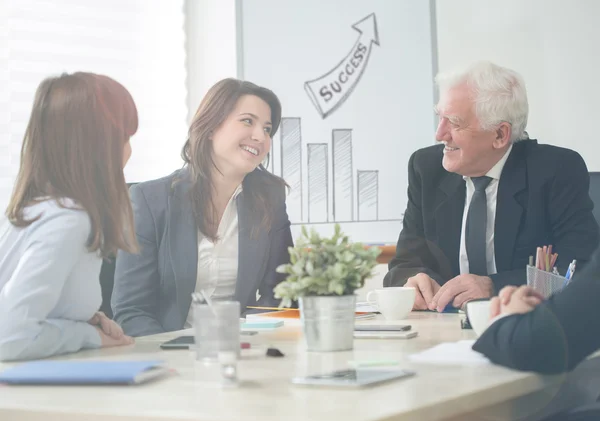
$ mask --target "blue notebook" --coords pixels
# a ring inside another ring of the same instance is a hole
[[[24,363],[11,367],[0,372],[0,383],[13,384],[45,384],[49,385],[88,384],[136,384],[145,382],[167,374],[169,370],[163,366],[163,361],[59,361],[45,360]]]

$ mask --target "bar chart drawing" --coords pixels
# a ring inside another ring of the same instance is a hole
[[[333,200],[332,207],[334,220],[343,220],[350,221],[354,220],[353,184],[352,161],[352,129],[334,129],[332,132],[332,161],[333,183]]]
[[[378,170],[362,171],[358,170],[357,173],[358,207],[358,221],[368,220],[366,221],[378,220]]]
[[[380,172],[378,169],[355,169],[355,160],[353,156],[353,128],[335,128],[331,130],[331,144],[311,142],[303,144],[302,133],[302,122],[300,117],[282,117],[279,147],[281,154],[281,177],[290,185],[290,191],[286,201],[291,224],[300,224],[357,223],[387,221],[401,221],[401,217],[380,219],[379,214]],[[306,151],[306,163],[303,162],[303,150]],[[305,170],[306,179],[302,178]],[[305,205],[306,211],[302,210]]]
[[[286,200],[288,215],[291,222],[304,222],[303,213],[302,186],[302,148],[301,125],[300,118],[296,117],[281,118],[280,130],[281,148],[281,177],[287,182],[290,187],[289,195]]]
[[[317,223],[328,222],[329,218],[328,181],[328,145],[325,143],[309,143],[307,146],[308,198],[308,223]]]

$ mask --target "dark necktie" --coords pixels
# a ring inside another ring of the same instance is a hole
[[[492,177],[483,176],[481,177],[472,177],[471,179],[475,186],[475,190],[470,203],[466,221],[465,234],[466,251],[469,264],[469,273],[477,275],[484,276],[488,274],[486,253],[487,201],[485,189],[491,181]]]

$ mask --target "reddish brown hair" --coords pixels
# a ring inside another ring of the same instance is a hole
[[[213,186],[212,173],[217,168],[213,158],[213,145],[210,139],[213,132],[217,130],[234,109],[238,100],[244,95],[253,95],[265,101],[270,106],[272,129],[269,137],[273,138],[279,126],[281,118],[281,104],[276,95],[269,89],[255,85],[250,82],[229,78],[220,81],[211,88],[203,99],[192,121],[188,139],[184,146],[181,154],[184,161],[189,168],[192,180],[192,185],[190,194],[195,221],[200,232],[208,238],[214,241],[217,237],[217,219],[213,196]],[[254,171],[246,175],[243,182],[243,194],[249,201],[250,207],[263,217],[261,227],[270,228],[273,212],[268,202],[269,192],[279,187],[283,188],[287,185],[282,179],[267,171],[262,164]]]
[[[113,256],[118,248],[131,252],[137,251],[133,220],[133,214],[123,172],[123,151],[125,145],[138,128],[138,118],[136,106],[129,92],[119,83],[108,77],[90,73],[79,72],[45,79],[37,89],[31,114],[22,145],[20,169],[6,214],[14,226],[27,226],[37,219],[28,220],[24,219],[24,208],[46,197],[72,199],[88,213],[93,228],[87,245],[90,251],[100,250],[102,256]]]

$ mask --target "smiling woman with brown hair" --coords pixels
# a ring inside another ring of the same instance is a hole
[[[288,248],[293,243],[285,204],[285,182],[267,171],[262,164],[270,151],[272,138],[281,122],[281,105],[273,92],[245,81],[224,79],[211,88],[200,105],[193,119],[182,153],[185,167],[164,178],[139,184],[131,188],[137,237],[141,247],[140,255],[121,251],[117,259],[112,304],[116,320],[121,323],[127,334],[138,336],[176,330],[191,326],[191,293],[202,290],[215,300],[235,300],[240,302],[242,311],[253,305],[278,305],[273,296],[273,289],[283,277],[274,268],[289,261]]]
[[[131,155],[130,137],[137,131],[138,120],[136,107],[128,91],[117,82],[105,76],[79,72],[46,79],[38,87],[22,147],[20,168],[5,219],[0,222],[0,360],[35,359],[86,348],[129,344],[133,341],[124,334],[118,325],[97,311],[100,305],[101,295],[98,279],[102,258],[114,254],[118,248],[136,253],[137,243],[133,229],[132,211],[122,169]]]

